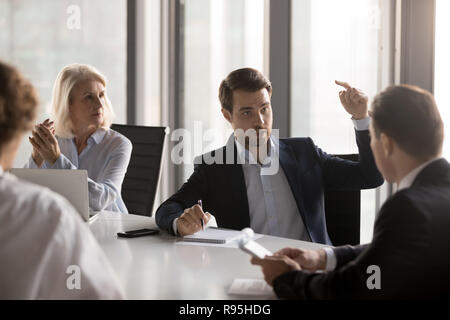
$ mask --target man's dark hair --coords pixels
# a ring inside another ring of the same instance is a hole
[[[373,127],[377,137],[384,133],[395,141],[403,151],[419,159],[426,159],[437,156],[441,152],[443,143],[444,133],[443,123],[434,98],[431,93],[418,87],[409,85],[400,85],[398,86],[391,86],[376,96],[372,104],[372,111]]]
[[[32,124],[35,118],[37,109],[38,102],[37,93],[29,81],[23,77],[19,71],[13,67],[0,61],[0,147],[11,141],[17,133],[21,133],[31,129]]]
[[[270,81],[259,71],[255,69],[249,68],[244,68],[233,71],[229,74],[222,82],[219,89],[219,99],[222,107],[232,113],[233,107],[233,92],[237,90],[241,90],[249,92],[255,92],[265,88],[271,96],[272,92],[272,86]]]

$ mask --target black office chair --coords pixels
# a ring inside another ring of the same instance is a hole
[[[360,205],[361,199],[359,190],[354,191],[350,190],[349,191],[327,190],[324,195],[325,203],[325,208],[326,222],[329,236],[334,246],[344,245],[348,244],[352,245],[356,245],[360,243]],[[359,160],[359,154],[350,154],[346,155],[334,155],[343,159],[355,161]]]
[[[122,197],[129,213],[148,216],[151,216],[159,179],[160,175],[163,149],[166,133],[166,127],[151,127],[113,124],[111,128],[127,137],[131,142],[133,146],[130,162],[122,186]]]

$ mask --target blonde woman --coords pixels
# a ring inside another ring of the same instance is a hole
[[[95,211],[106,210],[127,213],[127,209],[121,197],[121,186],[129,163],[132,147],[131,142],[124,136],[110,129],[114,113],[110,102],[106,94],[106,79],[100,72],[91,66],[79,64],[72,64],[63,68],[56,79],[53,91],[52,108],[52,116],[54,121],[47,120],[35,127],[29,140],[33,147],[33,152],[26,167],[33,168],[72,169],[84,169],[88,171],[89,201],[90,208]]]

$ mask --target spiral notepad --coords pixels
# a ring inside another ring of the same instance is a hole
[[[207,243],[224,244],[241,238],[246,235],[239,231],[226,229],[222,229],[210,227],[191,235],[183,237],[183,241],[188,242],[200,242]]]

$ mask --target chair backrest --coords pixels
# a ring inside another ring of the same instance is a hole
[[[163,151],[166,133],[166,127],[153,127],[112,124],[111,129],[116,131],[127,137],[131,142],[133,146],[130,162],[122,186],[122,197],[129,213],[148,216],[151,216],[156,193],[160,176]]]
[[[345,245],[345,244],[356,245],[360,243],[360,190],[347,190],[343,191],[339,190],[327,190],[325,193],[325,211],[328,233],[334,246]],[[340,158],[353,161],[359,161],[359,154],[349,154],[347,155],[334,155]]]

